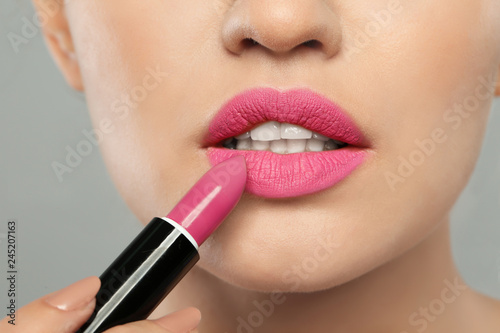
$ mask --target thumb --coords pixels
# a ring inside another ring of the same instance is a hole
[[[100,279],[94,275],[81,280],[65,288],[45,296],[32,302],[18,310],[15,315],[16,316],[15,325],[8,324],[9,317],[5,318],[0,324],[0,331],[6,333],[22,332],[39,333],[73,333],[90,317],[95,306],[95,297],[100,286]]]
[[[201,314],[198,308],[191,307],[172,313],[160,318],[152,321],[164,328],[173,333],[178,333],[193,332],[197,327],[201,319]]]

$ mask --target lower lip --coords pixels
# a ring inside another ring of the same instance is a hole
[[[278,154],[268,151],[237,150],[212,147],[208,148],[208,156],[210,163],[214,165],[237,155],[243,155],[247,163],[247,177],[246,191],[255,195],[268,198],[283,198],[300,196],[313,193],[330,188],[351,174],[365,159],[367,151],[361,148],[348,146],[337,150],[318,152],[309,152],[289,154]]]

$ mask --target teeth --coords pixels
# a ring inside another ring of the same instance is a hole
[[[270,146],[270,142],[268,141],[260,141],[254,140],[256,141],[252,141],[252,146],[253,150],[267,150],[269,147]]]
[[[329,139],[329,138],[318,133],[314,133],[313,131],[312,138],[315,139],[323,141],[328,141]],[[239,138],[237,137],[236,137],[237,139]]]
[[[285,123],[281,124],[281,138],[284,139],[310,139],[312,136],[312,132],[298,125],[288,124],[289,123]]]
[[[303,152],[305,151],[306,143],[307,140],[305,139],[291,139],[287,140],[287,152],[290,153],[296,153]]]
[[[309,139],[311,140],[307,140],[306,147],[307,150],[312,152],[316,152],[323,151],[323,150],[325,146],[325,141],[324,141],[317,139]]]
[[[331,150],[338,149],[338,145],[333,141],[335,140],[330,140],[325,143],[325,149],[327,150]]]
[[[346,143],[331,139],[318,133],[313,132],[298,125],[273,121],[269,121],[256,127],[250,131],[244,133],[235,137],[226,139],[223,143],[223,147],[231,149],[246,150],[256,150],[260,151],[267,150],[278,154],[297,153],[308,151],[309,152],[319,152],[329,150],[335,150],[347,146]]]
[[[250,138],[250,132],[246,132],[240,135],[235,137],[237,140],[241,140]]]
[[[275,153],[281,154],[285,154],[287,150],[287,140],[279,139],[281,140],[276,140],[271,142],[270,147],[271,151]]]
[[[252,140],[267,141],[280,140],[280,123],[273,121],[269,121],[255,128],[250,132]]]
[[[248,150],[252,149],[252,140],[250,139],[244,139],[242,140],[238,140],[237,144],[236,149],[241,150]]]

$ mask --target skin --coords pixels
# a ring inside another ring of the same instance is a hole
[[[238,317],[247,319],[256,309],[254,302],[270,300],[273,291],[286,292],[286,301],[275,306],[272,314],[259,323],[257,332],[448,332],[498,332],[500,307],[499,303],[466,287],[435,316],[420,310],[450,296],[448,283],[464,286],[451,256],[449,242],[449,212],[470,177],[478,157],[492,99],[500,93],[500,85],[495,83],[500,71],[500,2],[495,0],[393,1],[381,0],[211,1],[71,1],[63,6],[52,0],[35,0],[38,12],[43,13],[45,2],[58,8],[43,27],[48,47],[70,86],[85,93],[95,129],[107,130],[100,147],[116,186],[140,221],[146,223],[154,216],[163,216],[209,167],[203,142],[209,122],[224,102],[245,89],[264,85],[284,90],[304,86],[324,95],[341,105],[369,140],[369,157],[354,173],[333,188],[311,195],[274,201],[245,194],[235,210],[201,249],[201,260],[155,313],[155,317],[183,306],[195,305],[205,314],[199,330],[206,333],[237,330]],[[139,102],[127,107],[121,98],[141,86],[151,68],[161,72],[160,82]],[[418,155],[416,140],[434,145],[409,174],[398,173],[401,161]],[[319,241],[330,244],[315,269],[296,269],[312,262]],[[382,23],[372,15],[383,11],[388,15]],[[304,45],[310,39],[318,43]],[[252,38],[257,44],[244,41]]]

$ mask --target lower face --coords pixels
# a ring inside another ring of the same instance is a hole
[[[121,0],[117,1],[73,1],[68,4],[68,16],[94,127],[107,132],[100,147],[109,170],[120,192],[139,219],[146,224],[153,216],[164,216],[210,166],[209,151],[215,146],[233,154],[239,151],[221,147],[222,143],[207,145],[206,138],[210,124],[221,107],[237,94],[252,88],[270,87],[284,93],[299,88],[312,90],[341,106],[366,140],[360,149],[363,158],[334,182],[303,192],[291,188],[277,196],[249,188],[236,208],[201,249],[200,268],[232,284],[255,290],[313,291],[331,287],[353,279],[392,259],[422,241],[445,218],[470,176],[479,152],[492,96],[491,83],[495,80],[500,56],[498,19],[489,15],[500,10],[498,3],[492,0],[437,1],[325,1],[342,34],[337,53],[326,59],[319,49],[296,49],[281,57],[261,46],[249,47],[239,55],[229,52],[221,34],[231,15],[250,15],[261,22],[269,16],[274,5],[251,7],[248,1],[229,2],[198,0],[183,2],[169,0],[148,2]],[[292,10],[317,3],[311,0],[306,4],[288,3],[279,5]],[[307,267],[308,275],[299,276],[293,267]],[[380,22],[374,15],[383,10],[390,15]],[[277,38],[286,38],[287,29],[278,30]],[[259,25],[259,29],[274,29],[273,24]]]

